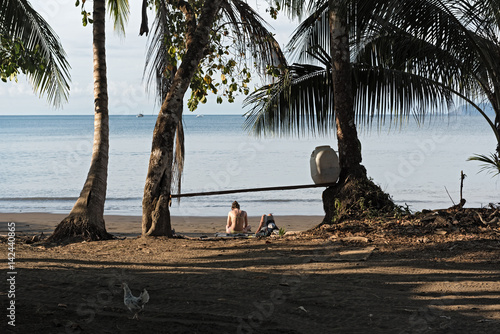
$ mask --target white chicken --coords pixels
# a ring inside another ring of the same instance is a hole
[[[132,313],[134,311],[134,315],[133,319],[138,319],[138,314],[143,311],[145,305],[149,300],[149,294],[145,288],[138,297],[133,296],[130,289],[126,283],[121,283],[124,291],[124,303]]]

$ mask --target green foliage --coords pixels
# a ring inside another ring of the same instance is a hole
[[[38,45],[31,51],[27,50],[20,39],[12,39],[6,36],[1,36],[0,53],[0,78],[3,82],[7,82],[8,79],[17,81],[17,77],[19,73],[29,74],[33,74],[39,71],[44,71],[46,68],[46,60],[40,52]]]
[[[191,94],[188,101],[188,107],[190,111],[194,111],[198,107],[199,103],[206,103],[208,94],[211,93],[217,95],[217,103],[221,104],[225,100],[230,103],[234,103],[236,95],[240,94],[249,95],[249,90],[248,85],[251,79],[251,70],[246,62],[240,63],[235,59],[242,59],[245,55],[239,52],[233,48],[234,42],[229,36],[230,34],[229,30],[223,26],[212,30],[211,43],[207,51],[207,55],[199,65],[197,71],[190,84]],[[186,50],[179,50],[181,55]]]
[[[495,153],[490,153],[490,156],[482,155],[473,155],[466,160],[471,161],[477,161],[482,162],[480,172],[484,171],[488,173],[493,174],[493,177],[499,175],[500,173],[500,157]]]
[[[31,7],[27,0],[21,1],[3,1],[0,7],[0,77],[4,82],[8,80],[16,80],[19,73],[25,73],[34,91],[42,95],[46,95],[48,101],[56,107],[60,106],[68,99],[70,76],[69,71],[70,67],[63,48],[56,34],[42,16]]]
[[[332,219],[332,223],[336,223],[340,221],[342,217],[344,211],[342,205],[342,201],[341,203],[340,199],[336,198],[334,202],[334,209],[335,207],[334,214]]]
[[[226,7],[218,14],[210,34],[210,44],[206,47],[204,59],[198,64],[198,69],[191,81],[190,86],[191,93],[188,100],[188,109],[193,112],[200,104],[205,104],[210,93],[215,95],[217,103],[227,102],[232,103],[239,94],[248,95],[250,91],[249,85],[254,71],[258,66],[257,62],[253,63],[241,60],[250,55],[255,58],[265,58],[264,52],[255,51],[261,48],[269,52],[274,41],[272,34],[264,35],[262,26],[251,26],[256,22],[261,23],[258,18],[250,18],[253,12],[245,3],[240,2],[235,5],[241,11],[237,14],[227,14],[231,8]],[[189,46],[190,26],[197,24],[197,20],[203,3],[199,1],[179,2],[169,3],[157,1],[150,1],[150,5],[155,4],[157,12],[161,12],[161,25],[168,28],[162,30],[163,36],[161,41],[163,50],[149,50],[152,71],[156,70],[159,63],[166,64],[161,75],[164,82],[171,82]],[[256,34],[255,40],[248,38],[248,34]],[[159,42],[150,42],[153,47],[159,47]],[[244,19],[237,15],[250,15]],[[154,74],[157,81],[158,72]],[[160,31],[156,28],[156,34]],[[227,22],[233,20],[237,22]],[[154,24],[159,25],[158,21]],[[153,59],[156,55],[157,59]]]
[[[128,21],[128,17],[130,12],[129,8],[129,4],[128,0],[107,0],[107,9],[110,13],[110,17],[114,20],[114,29],[121,34],[125,35],[125,27]],[[81,7],[82,23],[84,27],[94,22],[91,17],[92,13],[86,10],[85,7],[86,0],[81,0]],[[76,7],[80,6],[80,0],[76,0],[75,5]]]
[[[92,13],[85,10],[85,6],[86,0],[82,0],[81,5],[82,24],[83,24],[84,27],[88,25],[88,23],[92,24],[93,22],[93,20],[91,18]],[[80,0],[76,0],[75,5],[77,8],[80,4]]]
[[[211,46],[210,54],[200,64],[197,72],[193,78],[190,85],[191,93],[188,103],[189,110],[193,111],[198,107],[199,103],[205,103],[207,99],[207,95],[210,93],[217,95],[217,103],[221,104],[225,98],[230,103],[234,102],[236,95],[240,94],[249,95],[249,90],[248,85],[251,79],[251,71],[246,64],[238,64],[229,46],[218,45],[214,43]]]
[[[275,1],[273,5],[272,3],[269,8],[266,9],[266,12],[268,12],[272,18],[276,20],[279,12],[281,9],[281,5],[279,1]]]
[[[286,229],[282,227],[283,228],[279,228],[279,230],[278,234],[281,238],[282,237],[286,234]]]
[[[408,205],[406,202],[404,206],[396,205],[395,204],[394,211],[394,218],[399,219],[403,218],[404,216],[408,216],[412,214],[411,210]]]

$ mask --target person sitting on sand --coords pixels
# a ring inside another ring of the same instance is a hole
[[[234,201],[231,206],[231,210],[228,214],[226,229],[226,233],[243,233],[250,232],[251,228],[248,224],[248,217],[246,211],[241,210],[238,202]]]
[[[269,215],[264,214],[261,218],[259,226],[256,232],[256,236],[270,236],[274,231],[278,231],[279,229],[276,224],[273,216],[272,213],[267,214]]]

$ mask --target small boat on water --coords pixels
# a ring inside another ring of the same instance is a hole
[[[135,116],[137,117],[143,117],[145,116],[141,113],[140,113]]]
[[[204,116],[202,114],[198,114],[197,116],[196,114],[196,118],[200,118]]]

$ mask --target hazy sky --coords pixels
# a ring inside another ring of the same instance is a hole
[[[31,4],[49,23],[58,35],[67,54],[71,69],[71,89],[68,103],[64,104],[63,108],[55,109],[48,104],[45,98],[38,98],[22,74],[17,82],[0,83],[0,98],[1,104],[0,115],[20,115],[24,114],[43,115],[50,114],[93,115],[92,40],[92,26],[82,27],[80,9],[74,6],[76,0],[53,0],[35,1],[31,0]],[[131,13],[125,37],[121,37],[114,33],[111,21],[107,19],[106,34],[109,106],[110,114],[126,114],[133,115],[140,113],[148,115],[157,114],[159,108],[154,102],[154,96],[146,92],[142,79],[147,37],[138,35],[140,24],[141,0],[130,0]],[[264,19],[270,23],[279,42],[283,47],[295,26],[284,16],[276,21],[271,19],[265,11],[267,4],[262,0],[247,0],[250,5],[258,9]],[[208,114],[242,114],[241,102],[242,98],[231,104],[225,102],[221,105],[215,104],[213,95],[205,105],[201,105],[195,113]],[[87,10],[92,11],[92,1],[87,1]],[[149,23],[153,21],[152,11],[149,16]]]

